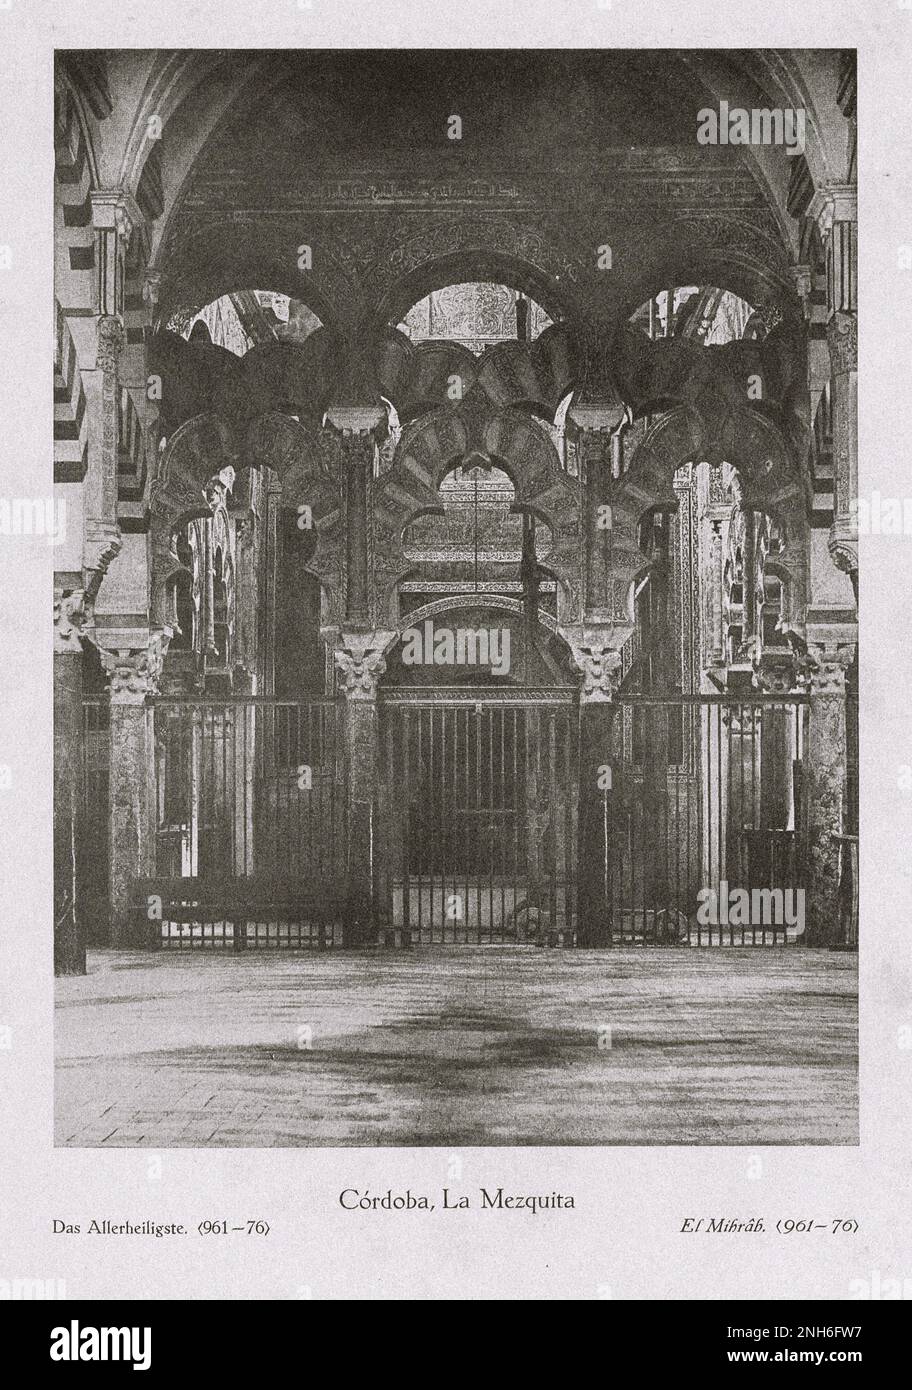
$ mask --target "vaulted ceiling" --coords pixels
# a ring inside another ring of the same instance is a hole
[[[261,79],[247,82],[198,150],[173,206],[166,211],[156,262],[162,273],[162,311],[201,306],[221,293],[255,285],[302,297],[327,325],[345,337],[398,320],[423,293],[460,278],[487,278],[528,290],[556,317],[619,318],[668,283],[715,283],[756,303],[790,301],[789,252],[778,208],[753,151],[696,144],[697,112],[714,99],[691,54],[659,52],[330,52],[251,55]],[[461,139],[448,139],[448,118],[456,114],[462,121]],[[298,247],[311,247],[312,269],[299,270]],[[598,269],[599,247],[611,247],[611,270]],[[778,149],[783,177],[788,177],[788,157]]]

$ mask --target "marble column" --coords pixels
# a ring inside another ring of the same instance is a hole
[[[80,909],[77,855],[82,826],[83,668],[82,642],[85,593],[81,590],[54,600],[53,698],[54,720],[54,816],[53,839],[54,879],[54,968],[57,975],[85,974],[85,923]]]
[[[112,944],[116,946],[144,945],[137,933],[135,879],[153,875],[155,867],[155,775],[154,710],[147,702],[147,696],[157,693],[168,637],[153,630],[145,646],[101,650],[101,659],[109,677],[110,701],[110,781],[109,786],[110,832],[109,838]]]
[[[346,897],[343,945],[361,946],[373,940],[375,924],[374,888],[379,837],[375,823],[379,770],[379,731],[378,690],[379,682],[386,669],[386,653],[398,634],[393,630],[341,630],[333,659],[342,679],[345,702],[346,772],[347,798]]]
[[[346,898],[343,944],[356,947],[373,941],[376,927],[375,894],[379,829],[375,824],[379,770],[379,735],[378,684],[386,669],[385,654],[397,635],[395,631],[371,626],[372,570],[370,512],[373,472],[377,454],[377,431],[387,417],[382,405],[341,403],[329,406],[326,420],[337,431],[342,471],[346,546],[345,559],[344,617],[333,658],[341,677],[345,703],[346,779],[347,799]]]
[[[808,739],[805,760],[805,797],[807,821],[806,945],[837,945],[840,931],[839,871],[840,867],[840,843],[837,837],[844,834],[847,796],[846,675],[857,649],[849,633],[841,640],[829,635],[819,640],[809,633],[806,681],[810,696]]]
[[[604,786],[603,769],[612,763],[612,722],[617,710],[612,703],[621,675],[621,655],[614,647],[612,630],[591,624],[560,630],[570,647],[574,663],[582,676],[579,713],[579,760],[577,890],[577,944],[582,947],[608,946],[610,939],[611,883],[611,789]]]

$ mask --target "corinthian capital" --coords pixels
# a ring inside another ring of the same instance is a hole
[[[841,696],[845,694],[847,672],[854,659],[858,643],[843,635],[809,640],[802,673],[802,682],[812,695]]]
[[[109,678],[109,689],[112,703],[129,704],[142,704],[148,695],[157,694],[165,656],[170,638],[170,632],[154,631],[149,634],[148,645],[141,647],[101,649],[100,654],[103,666]]]
[[[373,630],[362,632],[342,632],[339,637],[339,644],[334,653],[335,665],[342,675],[346,697],[355,700],[376,700],[379,682],[386,670],[386,654],[398,634],[393,630]]]
[[[570,647],[573,663],[583,676],[581,703],[610,702],[616,692],[622,675],[622,658],[610,629],[589,625],[564,626],[559,629],[561,635]]]

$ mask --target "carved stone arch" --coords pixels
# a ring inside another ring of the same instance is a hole
[[[488,346],[478,362],[478,379],[495,409],[502,409],[512,406],[525,405],[538,411],[552,420],[562,398],[569,388],[562,372],[555,377],[552,368],[556,363],[534,351],[535,344],[515,342],[503,342]]]
[[[451,408],[438,408],[403,428],[391,467],[372,488],[372,563],[377,621],[387,627],[397,625],[396,586],[411,567],[404,550],[404,534],[409,524],[418,514],[441,511],[438,489],[443,477],[470,447],[470,435],[463,417]]]
[[[240,378],[242,361],[227,349],[199,339],[188,341],[172,331],[161,331],[148,340],[148,370],[162,380],[158,419],[161,434],[167,435],[198,415],[216,414],[228,422],[242,419],[244,395]]]
[[[176,551],[176,533],[180,526],[198,516],[211,514],[212,507],[206,492],[208,481],[227,469],[234,470],[237,465],[237,450],[234,436],[229,426],[217,416],[208,413],[188,421],[175,432],[165,450],[150,493],[151,603],[151,620],[154,627],[166,628],[171,626],[168,599],[169,579],[184,568]]]
[[[241,288],[265,288],[303,302],[339,340],[349,344],[357,341],[357,326],[360,322],[360,296],[346,268],[325,250],[313,271],[298,270],[295,246],[289,246],[278,230],[266,237],[255,213],[245,214],[221,229],[217,249],[213,248],[211,229],[204,214],[185,208],[178,211],[178,215],[151,268],[161,276],[159,294],[159,324],[167,324],[175,315],[192,316],[212,302]],[[301,229],[299,245],[317,245],[317,228]]]
[[[230,533],[227,510],[223,504],[219,504],[214,508],[212,516],[212,545],[213,555],[221,552],[223,558],[229,558],[231,553]]]
[[[808,574],[809,529],[800,477],[785,439],[775,422],[758,409],[744,407],[730,414],[718,436],[717,449],[730,464],[736,476],[741,504],[768,515],[779,523],[785,542],[778,556],[778,562],[788,574],[789,609],[788,618],[789,628],[802,641],[805,632]]]
[[[301,414],[315,424],[321,419],[335,387],[338,368],[338,346],[329,330],[321,327],[314,330],[303,342],[279,341],[254,344],[241,360],[240,373],[242,385],[253,405],[251,413],[255,415],[274,411]]]
[[[509,410],[490,417],[452,408],[433,411],[403,430],[391,469],[374,488],[373,568],[378,607],[377,621],[396,627],[395,594],[396,585],[411,567],[403,548],[404,531],[417,514],[440,511],[438,489],[445,474],[473,448],[504,468],[515,488],[515,505],[536,512],[551,528],[552,546],[545,558],[558,581],[558,608],[561,622],[574,621],[581,607],[579,528],[580,497],[578,480],[565,473],[546,427],[526,413]]]
[[[489,344],[478,357],[462,343],[448,339],[428,339],[413,344],[401,331],[388,326],[377,333],[373,353],[379,390],[393,403],[402,419],[411,418],[426,410],[457,399],[450,390],[452,376],[460,379],[462,397],[468,394],[477,379],[491,405],[500,410],[519,403],[552,420],[561,400],[573,387],[575,380],[575,341],[568,322],[552,323],[534,342],[511,340]]]
[[[540,304],[554,321],[571,317],[577,304],[569,288],[579,277],[579,267],[564,249],[555,245],[545,233],[525,222],[519,223],[503,217],[470,213],[454,217],[451,211],[423,221],[419,226],[410,218],[397,218],[386,241],[386,260],[381,272],[382,282],[373,310],[373,322],[377,328],[400,320],[417,303],[428,294],[452,284],[489,280],[523,292]]]
[[[478,376],[478,363],[469,349],[458,343],[442,341],[428,341],[415,345],[407,344],[407,352],[387,341],[387,349],[381,361],[378,374],[380,390],[393,404],[401,419],[416,418],[427,410],[456,403],[469,393]],[[454,378],[458,388],[453,392]]]
[[[631,458],[630,466],[612,488],[612,576],[629,591],[649,562],[637,543],[639,517],[650,506],[675,504],[673,481],[675,471],[687,462],[726,462],[729,466],[736,503],[778,519],[786,539],[777,561],[789,572],[789,622],[797,634],[803,632],[807,584],[807,526],[800,482],[786,442],[776,423],[760,410],[741,404],[734,406],[728,389],[701,398],[700,408],[683,406],[668,412],[650,429]]]
[[[551,529],[552,545],[543,559],[554,573],[558,583],[558,619],[562,624],[577,621],[582,611],[580,535],[581,531],[581,496],[579,480],[563,469],[552,439],[542,422],[523,412],[511,409],[497,414],[488,424],[483,435],[485,451],[501,460],[516,489],[515,505],[540,515]]]
[[[793,464],[787,444],[781,431],[771,418],[758,409],[741,405],[734,409],[727,400],[725,408],[707,429],[707,446],[713,458],[727,462],[735,469],[741,481],[745,503],[763,511],[772,498],[779,496],[783,499],[798,485],[798,473]]]
[[[397,633],[400,638],[404,631],[421,623],[426,619],[466,609],[480,608],[506,612],[518,617],[524,613],[522,600],[502,595],[479,594],[452,594],[443,598],[432,600],[415,609],[410,610],[405,619],[400,619],[397,624]],[[538,616],[539,623],[552,635],[564,641],[556,619],[550,614],[540,609]]]
[[[756,507],[779,525],[782,543],[776,555],[765,558],[764,570],[778,577],[784,589],[783,614],[783,630],[801,644],[805,641],[808,588],[808,561],[810,534],[802,490],[796,480],[760,499]]]
[[[681,406],[666,413],[650,428],[633,454],[628,468],[609,488],[611,516],[609,572],[617,606],[629,621],[633,621],[632,597],[634,586],[649,566],[650,560],[639,544],[639,526],[644,513],[655,507],[676,507],[679,499],[672,486],[676,471],[684,465],[700,458],[704,443],[703,423],[693,409]]]
[[[343,519],[341,458],[338,432],[330,430],[313,431],[291,417],[279,412],[267,412],[252,423],[246,437],[245,462],[251,467],[272,469],[280,482],[282,506],[298,512],[300,529],[312,532],[315,544],[304,568],[318,579],[323,587],[332,621],[340,621],[344,588],[344,559],[345,543]]]

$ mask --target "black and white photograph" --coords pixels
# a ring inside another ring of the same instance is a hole
[[[644,1374],[700,1375],[747,1364],[851,1365],[882,1377],[902,1352],[900,1304],[912,1298],[912,705],[912,394],[912,0],[464,0],[452,7],[401,0],[66,0],[0,0],[0,1165],[0,1330],[27,1367],[214,1379],[300,1373],[306,1309],[289,1330],[287,1302],[600,1302],[613,1349]]]
[[[55,923],[58,972],[56,1142],[76,1146],[855,1143],[858,902],[855,51],[587,51],[58,52],[55,79],[55,473],[65,524],[55,550]],[[129,171],[113,190],[101,170]],[[813,91],[811,111],[785,98]]]

